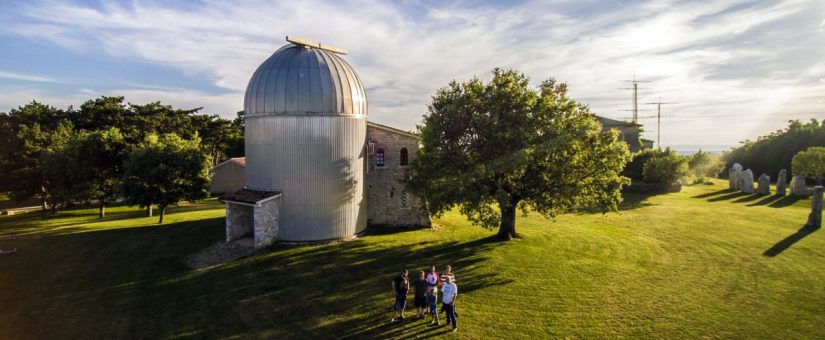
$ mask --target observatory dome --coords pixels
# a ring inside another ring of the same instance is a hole
[[[246,116],[267,115],[314,115],[321,116],[338,115],[367,117],[367,103],[365,90],[358,76],[349,64],[335,53],[334,49],[313,48],[305,45],[287,44],[279,49],[260,65],[253,75],[246,90],[244,111]]]

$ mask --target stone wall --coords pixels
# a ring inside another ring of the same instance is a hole
[[[230,242],[246,236],[251,236],[253,233],[253,207],[234,203],[226,202],[226,241]]]
[[[407,166],[401,164],[401,149],[407,149],[408,162],[412,162],[415,158],[418,147],[418,139],[412,135],[383,128],[369,125],[367,131],[367,137],[373,144],[373,153],[369,155],[366,177],[368,206],[368,213],[367,222],[369,226],[407,227],[412,226],[430,226],[429,217],[421,199],[409,193],[399,181],[404,177]],[[377,165],[378,150],[383,150],[384,166]]]
[[[274,243],[277,239],[279,228],[279,214],[281,197],[278,197],[264,202],[254,208],[254,247],[259,248],[268,246]]]

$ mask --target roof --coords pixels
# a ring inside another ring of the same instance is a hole
[[[600,122],[603,126],[608,127],[624,126],[629,127],[641,126],[640,124],[636,123],[623,121],[596,115],[594,115]]]
[[[227,194],[220,197],[220,201],[244,204],[248,205],[259,204],[274,198],[280,196],[281,192],[277,191],[266,191],[243,188],[233,193]]]
[[[245,157],[238,157],[234,158],[231,158],[227,160],[216,165],[210,169],[213,173],[216,169],[227,164],[236,164],[242,166],[240,167],[245,167]]]
[[[394,133],[395,133],[415,138],[417,139],[420,138],[418,134],[413,133],[405,131],[395,128],[368,121],[367,124],[368,128],[370,127],[380,129]]]
[[[365,89],[360,79],[354,70],[340,55],[321,45],[307,42],[300,44],[289,43],[277,50],[259,66],[252,76],[246,90],[244,102],[245,116],[268,115],[339,115],[367,117],[367,101]]]

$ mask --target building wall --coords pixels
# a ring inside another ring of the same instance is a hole
[[[407,148],[409,162],[415,159],[418,146],[418,139],[414,137],[384,129],[368,126],[367,131],[367,138],[374,143],[373,154],[368,155],[366,176],[368,209],[367,224],[371,226],[405,227],[414,226],[430,226],[429,217],[422,199],[407,192],[406,188],[400,182],[407,167],[401,165],[401,148]],[[376,166],[376,154],[379,149],[384,149],[384,166]]]
[[[214,169],[210,186],[210,192],[213,194],[222,194],[231,193],[243,188],[245,179],[244,167],[237,163],[231,161]]]
[[[624,140],[628,145],[631,152],[635,152],[639,151],[644,146],[640,144],[640,138],[639,140],[640,132],[638,126],[604,126],[602,131],[606,131],[612,129],[618,130],[620,134],[620,140]]]

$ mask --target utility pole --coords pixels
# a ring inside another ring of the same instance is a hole
[[[619,88],[622,89],[633,89],[632,101],[633,100],[632,106],[632,110],[633,114],[632,121],[634,124],[637,123],[638,117],[638,83],[649,83],[653,81],[640,80],[636,80],[635,74],[632,80],[620,80],[623,82],[628,82],[632,83],[632,88]]]
[[[661,147],[660,143],[661,139],[660,140],[661,130],[661,106],[667,104],[679,104],[677,103],[667,102],[663,102],[662,103],[661,98],[660,96],[658,102],[646,103],[644,104],[653,105],[657,105],[657,147],[659,148]]]

